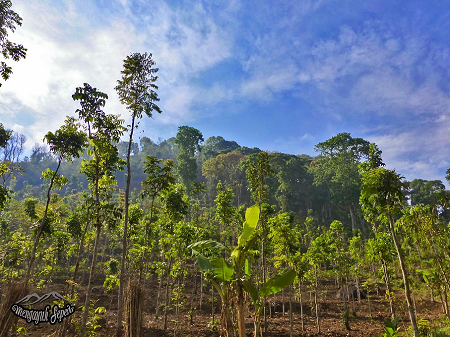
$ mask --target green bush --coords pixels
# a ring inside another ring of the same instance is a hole
[[[450,337],[450,326],[445,326],[447,327],[437,327],[433,328],[431,335],[433,337]]]
[[[398,316],[396,319],[395,317],[392,321],[387,319],[384,320],[385,327],[382,335],[377,337],[397,337],[399,336],[399,332],[398,323],[400,319]]]

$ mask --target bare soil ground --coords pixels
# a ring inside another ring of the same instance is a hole
[[[309,302],[310,296],[305,290],[303,294],[303,308],[304,328],[302,329],[299,300],[293,303],[293,336],[370,336],[381,335],[384,327],[383,320],[390,318],[389,305],[383,295],[385,290],[380,289],[380,295],[372,294],[369,299],[355,300],[348,303],[351,312],[350,323],[351,330],[347,330],[342,322],[343,301],[336,298],[337,289],[333,284],[329,284],[322,288],[320,296],[320,332],[317,332],[316,319]],[[221,336],[220,324],[211,328],[212,310],[209,299],[210,293],[205,293],[202,308],[197,308],[193,311],[192,322],[188,312],[190,300],[190,295],[186,299],[185,306],[179,317],[180,322],[176,324],[173,309],[168,316],[168,328],[163,330],[163,318],[155,318],[155,309],[157,288],[156,281],[145,287],[145,295],[143,319],[144,323],[142,336],[172,337],[176,336],[197,337]],[[97,336],[106,337],[114,336],[116,321],[117,299],[103,293],[100,284],[93,297],[98,300],[95,306],[104,306],[108,311],[99,315],[98,325],[102,326],[96,329]],[[286,295],[285,314],[282,313],[282,296],[278,295],[269,299],[276,304],[272,309],[272,316],[267,318],[266,331],[262,334],[267,337],[284,336],[290,336],[289,307]],[[415,304],[418,317],[427,320],[432,324],[443,318],[440,302],[433,302],[429,298],[420,298],[416,296]],[[20,319],[17,325],[25,327],[28,336],[32,337],[47,336],[55,336],[59,325],[52,325],[45,323],[34,325]],[[403,295],[400,290],[396,295],[396,314],[401,317],[400,325],[403,331],[409,326],[409,321]],[[78,291],[81,299],[77,304],[77,310],[72,317],[72,323],[67,331],[65,336],[76,336],[75,326],[81,319],[81,311],[78,307],[82,304],[83,295],[81,287]],[[54,283],[43,291],[36,291],[39,295],[53,290],[64,294],[65,285]],[[247,336],[253,336],[253,323],[250,309],[246,319],[247,325]],[[220,320],[220,303],[216,302],[215,307],[215,318]],[[199,294],[194,297],[198,307]],[[269,316],[269,308],[266,315]]]

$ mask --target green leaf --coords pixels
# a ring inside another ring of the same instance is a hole
[[[41,174],[44,180],[50,180],[55,174],[55,172],[49,168],[45,169],[47,170],[42,171],[42,173]]]
[[[212,270],[213,268],[210,262],[207,258],[200,254],[198,254],[197,257],[197,264],[202,271],[205,272]]]
[[[430,283],[428,276],[432,276],[432,273],[428,271],[424,270],[417,269],[416,271],[419,273],[421,273],[426,284],[429,285]]]
[[[386,334],[387,332],[388,336],[394,336],[394,329],[393,329],[389,327],[384,328],[386,329]]]
[[[261,297],[266,297],[270,295],[278,293],[280,291],[284,288],[290,285],[294,280],[296,276],[296,272],[291,269],[283,274],[277,275],[265,282],[261,288],[260,287],[259,293]]]
[[[248,259],[245,259],[245,275],[250,276],[251,276],[251,270],[250,268]]]
[[[259,210],[258,206],[254,205],[246,210],[246,214],[245,216],[246,220],[243,225],[243,232],[239,238],[238,239],[238,246],[242,247],[243,246],[247,243],[254,233],[259,219]]]
[[[234,269],[233,267],[228,265],[228,263],[223,259],[225,258],[219,258],[210,261],[211,267],[212,265],[212,270],[215,275],[215,279],[220,282],[227,281],[231,281],[232,277],[234,273]]]
[[[253,303],[255,303],[258,301],[259,297],[258,289],[257,289],[255,285],[246,280],[243,281],[243,286],[245,290],[249,293],[252,299]]]
[[[193,248],[201,249],[212,249],[216,248],[223,249],[228,249],[226,246],[216,241],[212,240],[204,240],[192,244],[187,247],[195,252],[197,251],[197,250]]]
[[[105,313],[107,311],[105,307],[99,306],[101,307],[97,307],[95,310],[95,313]]]
[[[247,208],[245,217],[246,221],[251,227],[255,228],[259,220],[259,207],[256,205],[250,206],[252,207]]]

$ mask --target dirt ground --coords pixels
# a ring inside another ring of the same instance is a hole
[[[384,289],[380,290],[380,295],[372,294],[369,299],[355,300],[348,303],[351,312],[350,323],[351,330],[347,330],[342,322],[343,301],[336,297],[337,289],[332,285],[327,285],[322,290],[320,296],[320,332],[317,332],[316,319],[309,302],[310,294],[305,291],[303,295],[303,330],[301,322],[299,301],[293,302],[293,336],[370,336],[381,335],[384,327],[383,319],[390,318],[389,305],[383,294]],[[193,311],[192,322],[188,312],[190,297],[186,296],[185,309],[181,311],[179,324],[175,324],[174,311],[169,313],[167,322],[168,328],[163,330],[163,318],[155,318],[156,284],[146,286],[143,317],[144,325],[142,336],[153,336],[164,337],[168,336],[205,337],[221,336],[220,324],[211,327],[212,311],[208,293],[205,293],[202,308],[197,308]],[[290,336],[289,305],[286,297],[285,316],[282,312],[282,297],[279,295],[268,300],[273,304],[271,318],[267,307],[267,325],[263,336],[271,337],[280,336]],[[99,286],[93,297],[98,300],[95,306],[104,306],[108,311],[100,314],[97,323],[100,327],[96,329],[97,336],[106,337],[114,336],[116,321],[116,299],[107,294],[103,294]],[[416,295],[415,303],[418,318],[428,320],[431,324],[435,324],[443,317],[441,303],[433,302],[429,298],[420,298]],[[18,326],[25,327],[28,336],[32,337],[47,336],[55,336],[60,324],[41,323],[37,325],[19,319]],[[400,325],[403,331],[409,326],[409,321],[403,295],[400,290],[396,295],[396,314],[401,317]],[[77,305],[77,310],[72,316],[72,323],[67,331],[65,336],[76,336],[75,326],[81,319],[81,311],[78,307],[82,304],[81,299]],[[51,291],[64,292],[64,284],[54,284],[43,291],[36,291],[39,295]],[[246,318],[247,336],[253,336],[253,323],[250,310]],[[215,303],[215,318],[220,320],[220,303]],[[198,294],[194,299],[198,306]]]

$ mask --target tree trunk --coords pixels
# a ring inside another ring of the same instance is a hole
[[[85,301],[83,317],[81,327],[81,337],[86,337],[86,326],[88,318],[89,312],[90,302],[92,291],[92,285],[95,274],[94,269],[95,271],[96,261],[97,255],[100,237],[101,231],[101,226],[97,225],[96,236],[94,247],[94,249],[91,266],[89,276],[88,284],[86,292],[86,297]]]
[[[191,325],[195,323],[193,323],[194,309],[194,295],[198,294],[197,293],[197,273],[195,269],[194,274],[194,285],[191,292],[190,306],[189,311],[190,319],[190,323]]]
[[[258,204],[259,208],[260,219],[262,230],[261,244],[262,262],[262,273],[263,283],[265,283],[267,278],[266,273],[267,270],[266,265],[265,244],[266,232],[264,215],[263,217],[262,212],[262,202],[261,195],[259,195],[259,200]],[[263,301],[263,312],[264,328],[264,332],[267,332],[267,324],[266,303],[266,299],[264,296]]]
[[[181,283],[181,279],[178,275],[177,280],[177,294],[175,308],[175,312],[176,320],[175,318],[174,336],[176,335],[176,331],[178,330],[179,322],[180,304]]]
[[[212,322],[212,326],[216,325],[215,324],[215,308],[214,301],[215,303],[214,287],[211,287],[211,308]]]
[[[371,289],[367,288],[367,298],[368,306],[369,314],[369,318],[372,318],[372,311],[370,297],[370,290]]]
[[[358,275],[356,275],[355,282],[356,282],[357,298],[358,302],[362,301],[361,300],[361,293],[360,280]]]
[[[203,289],[203,273],[201,273],[200,276],[200,291],[199,306],[199,310],[203,309],[202,308],[203,300],[203,294],[204,296]]]
[[[387,289],[389,302],[391,315],[391,319],[394,319],[395,317],[395,309],[392,296],[392,290],[390,282],[390,280],[387,268],[386,262],[383,258],[382,260],[382,264],[384,276],[385,281]]]
[[[315,290],[314,294],[315,308],[316,320],[317,332],[319,333],[321,332],[320,325],[319,313],[318,302],[318,276],[317,267],[315,267]]]
[[[129,142],[127,152],[127,175],[125,195],[124,208],[124,228],[122,242],[122,253],[121,268],[119,285],[118,302],[117,322],[116,331],[116,337],[120,337],[122,333],[123,307],[123,297],[126,269],[125,263],[127,252],[128,221],[129,211],[129,200],[131,177],[131,166],[130,162],[131,150],[133,139],[134,128],[135,122],[135,114],[133,113],[131,122]]]
[[[300,307],[301,323],[302,331],[304,331],[304,324],[303,309],[302,292],[302,283],[303,282],[299,281],[299,295]]]
[[[290,332],[290,337],[293,337],[293,321],[292,304],[292,285],[290,285],[289,288],[289,314]]]
[[[172,265],[172,257],[170,257],[169,262],[169,266],[168,266],[166,283],[165,294],[165,305],[164,310],[163,325],[163,329],[166,330],[167,328],[167,321],[169,302],[169,297],[170,277],[170,272]]]
[[[160,305],[161,292],[162,286],[163,274],[161,274],[159,278],[158,287],[157,295],[156,299],[155,318],[159,318],[160,312],[159,313]]]
[[[79,243],[77,259],[74,272],[73,275],[73,281],[76,282],[76,279],[79,267],[80,261],[80,260],[84,254],[84,241],[89,225],[89,221],[86,224],[86,226]],[[89,219],[89,211],[87,217]]]
[[[262,333],[260,320],[260,316],[259,314],[255,314],[254,329],[254,337],[262,337]]]
[[[444,298],[443,302],[445,310],[446,316],[449,317],[449,311],[448,302],[448,298],[446,289],[445,288],[443,292],[444,294]]]
[[[349,292],[348,281],[345,286],[346,291],[345,292],[343,300],[344,302],[344,308],[343,319],[346,330],[351,330],[349,323],[349,307],[348,309]]]
[[[47,196],[46,205],[42,219],[37,230],[36,236],[31,255],[25,279],[26,284],[29,280],[31,275],[33,265],[35,260],[37,248],[42,231],[44,225],[47,218],[48,210],[51,197],[51,190],[52,188],[63,158],[60,155],[58,165],[52,176],[49,186],[47,190]]]
[[[408,310],[413,331],[413,337],[419,337],[419,332],[417,324],[416,317],[412,303],[410,287],[409,288],[408,273],[404,261],[403,255],[398,239],[396,235],[394,226],[394,222],[390,213],[390,210],[388,210],[388,214],[389,226],[391,234],[397,253],[402,274],[404,284],[405,288],[405,295],[407,303]]]
[[[356,229],[356,217],[353,205],[350,205],[349,208],[349,210],[351,218],[352,233],[355,233]]]

